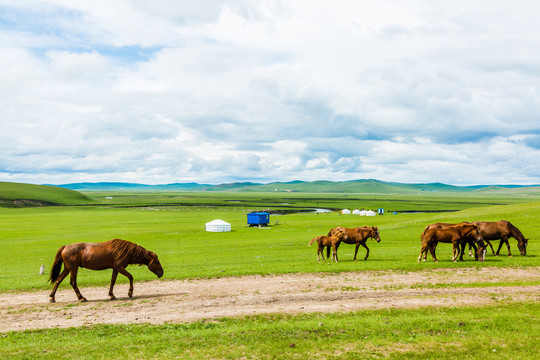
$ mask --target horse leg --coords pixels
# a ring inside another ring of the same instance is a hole
[[[459,243],[457,246],[457,250],[456,248],[456,244],[453,244],[453,248],[452,253],[453,254],[452,258],[452,262],[455,262],[456,259],[459,254]]]
[[[68,268],[64,266],[64,269],[57,279],[49,296],[50,298],[50,302],[53,303],[55,302],[55,294],[60,284],[65,278],[69,273],[69,269]]]
[[[428,245],[422,245],[420,253],[418,260],[418,262],[419,264],[422,259],[423,254],[424,256],[424,261],[426,261],[427,253],[428,249]]]
[[[473,257],[472,251],[472,247],[470,243],[469,244],[469,257]],[[464,250],[463,248],[462,252]]]
[[[500,251],[504,242],[502,239],[501,239],[499,243],[498,250],[496,252],[496,256],[499,256]]]
[[[461,252],[459,246],[459,244],[457,249],[459,254],[459,259],[460,261],[464,261],[464,259],[463,258],[466,245],[466,243],[463,243],[461,246]],[[469,243],[469,252],[471,248],[471,243]],[[475,253],[476,255],[476,252]]]
[[[320,262],[320,256],[322,256],[323,261],[325,260],[324,255],[324,245],[322,246],[318,245],[317,254],[317,261]]]
[[[460,251],[459,248],[459,244],[454,244],[453,242],[453,249],[452,254],[453,252],[452,261],[453,262],[455,262],[458,256]]]
[[[508,249],[508,256],[512,257],[511,253],[510,246],[508,239],[509,238],[505,236],[505,237],[502,238],[502,241],[503,239]]]
[[[366,255],[364,260],[367,260],[369,255],[369,249],[365,243],[361,243],[361,244],[367,251]]]
[[[336,262],[338,262],[337,251],[337,249],[335,245],[331,246],[333,247],[333,260]]]
[[[485,239],[484,239],[485,241],[490,247],[492,251],[492,254],[495,255],[495,252],[493,247],[490,241]]]
[[[432,245],[426,245],[425,249],[424,250],[424,255],[423,262],[426,262],[427,260],[427,256],[429,251],[429,247]]]
[[[77,285],[77,279],[78,267],[73,267],[70,271],[70,283],[74,290],[80,302],[87,302],[87,299],[82,296]]]
[[[111,300],[115,300],[116,298],[113,293],[113,288],[115,284],[117,277],[118,273],[119,272],[114,269],[113,270],[112,275],[110,288],[109,291],[109,295]]]
[[[358,250],[360,245],[358,242],[356,245],[355,252],[353,260],[356,261]]]
[[[124,268],[119,268],[118,271],[120,273],[128,278],[130,282],[130,286],[129,288],[128,295],[131,299],[132,298],[133,292],[133,278],[131,274]]]
[[[436,257],[435,251],[436,249],[436,245],[431,245],[433,246],[429,246],[429,250],[432,256],[434,262],[438,262],[438,261]]]
[[[474,255],[476,261],[477,260],[478,260],[477,246],[473,243],[472,244],[472,248],[473,246],[475,257]]]

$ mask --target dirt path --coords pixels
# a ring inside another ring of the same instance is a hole
[[[135,282],[134,299],[127,298],[127,285],[123,284],[115,286],[116,301],[108,301],[108,286],[86,289],[82,283],[81,292],[90,302],[80,304],[71,288],[59,291],[56,297],[57,303],[48,303],[48,291],[0,294],[0,332],[29,329],[77,327],[101,323],[115,324],[142,323],[188,322],[204,319],[265,313],[298,313],[351,311],[363,309],[398,308],[413,308],[429,306],[466,306],[492,304],[501,301],[540,301],[540,285],[528,286],[502,286],[511,282],[540,280],[540,267],[511,269],[491,268],[451,270],[447,269],[429,270],[421,272],[375,271],[334,274],[299,274],[235,277],[205,280]],[[490,286],[480,287],[454,287],[450,284],[465,284],[488,281]]]

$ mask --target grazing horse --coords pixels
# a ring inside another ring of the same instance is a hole
[[[369,255],[369,249],[366,244],[367,239],[371,237],[376,240],[377,243],[381,241],[377,227],[371,227],[365,226],[363,227],[350,228],[338,227],[334,228],[329,231],[328,236],[330,236],[334,233],[339,229],[343,229],[346,237],[344,237],[343,242],[347,244],[354,244],[356,245],[354,257],[354,262],[356,259],[359,247],[361,244],[367,251],[364,261],[367,260]],[[329,255],[329,247],[327,252]]]
[[[336,230],[332,236],[318,236],[312,239],[308,245],[311,246],[316,241],[318,245],[317,252],[317,259],[320,263],[319,255],[321,255],[324,261],[324,252],[323,252],[325,245],[328,250],[327,258],[330,258],[329,251],[330,247],[334,248],[333,249],[333,253],[332,260],[338,263],[337,250],[341,241],[346,237],[342,228],[337,230]]]
[[[508,256],[511,256],[510,246],[508,239],[512,237],[516,239],[519,251],[520,251],[521,255],[526,255],[526,250],[528,243],[528,239],[524,238],[524,237],[520,230],[509,222],[504,220],[494,222],[489,222],[477,221],[472,223],[478,226],[483,237],[490,246],[494,255],[495,255],[493,248],[489,242],[491,240],[496,240],[500,239],[500,241],[496,256],[498,256],[504,242],[508,249]]]
[[[484,261],[486,246],[477,225],[468,223],[463,223],[445,226],[440,224],[428,225],[421,235],[422,246],[418,262],[420,262],[423,256],[423,261],[426,261],[428,249],[433,257],[433,261],[437,262],[435,252],[437,244],[440,242],[453,244],[453,256],[452,261],[455,261],[459,255],[461,261],[463,261],[463,254],[466,243],[472,244],[475,250],[477,260]],[[475,243],[479,245],[477,249]]]
[[[466,222],[456,223],[436,223],[428,225],[425,227],[424,231],[421,236],[428,230],[437,228],[440,229],[458,225],[467,224],[472,224],[469,222],[464,221]],[[471,250],[473,247],[472,243],[469,243],[469,256],[473,257],[476,255],[472,255],[472,250]],[[495,253],[492,246],[490,242],[484,238],[485,242],[490,246],[493,253],[494,255]],[[453,249],[453,253],[455,250],[457,249]],[[427,252],[426,255],[427,257]]]
[[[157,275],[159,279],[163,274],[163,269],[156,254],[134,243],[119,239],[112,240],[100,243],[80,243],[72,244],[60,247],[55,257],[51,272],[49,281],[54,285],[50,297],[50,302],[55,302],[55,294],[59,285],[69,273],[70,275],[70,282],[80,302],[84,302],[88,301],[81,294],[77,286],[77,273],[79,267],[95,270],[113,269],[109,294],[111,301],[115,299],[113,292],[113,288],[119,272],[130,280],[130,287],[127,295],[131,298],[133,293],[133,276],[125,269],[129,264],[147,265],[150,271]],[[60,271],[63,263],[64,269],[60,274]]]

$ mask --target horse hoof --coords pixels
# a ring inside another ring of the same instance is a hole
[[[114,296],[111,296],[110,299],[112,301],[118,299]]]
[[[79,301],[83,303],[88,301],[87,300],[87,299],[83,297],[83,299],[82,297]]]
[[[56,302],[54,298],[52,298],[48,301],[51,303],[55,303]]]

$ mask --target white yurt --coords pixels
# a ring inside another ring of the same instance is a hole
[[[371,210],[370,210],[366,212],[366,216],[375,216],[377,215],[376,212],[375,212]]]
[[[360,215],[360,210],[359,209],[355,209],[354,211],[353,209],[353,214],[356,215]]]
[[[367,215],[367,211],[365,210],[361,210],[363,211],[360,211],[359,215],[362,216],[366,216]]]
[[[343,214],[351,214],[351,211],[348,209],[344,209],[340,212]]]
[[[228,223],[222,220],[218,219],[212,221],[205,224],[206,231],[211,232],[226,232],[231,231],[231,225]]]

